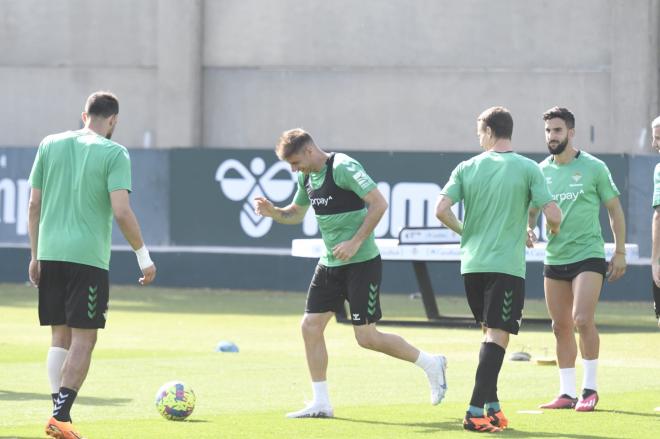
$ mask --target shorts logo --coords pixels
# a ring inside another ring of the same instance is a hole
[[[358,313],[354,313],[353,312],[352,317],[354,321],[359,321],[360,319],[360,314]]]
[[[378,284],[371,284],[370,282],[369,286],[368,303],[368,307],[367,311],[370,316],[373,316],[376,310],[376,306],[378,295]]]
[[[98,296],[97,294],[98,286],[89,286],[88,291],[89,292],[88,297],[88,317],[93,320],[96,316],[97,310],[97,304],[98,304],[97,300]]]
[[[513,290],[507,290],[504,294],[504,298],[501,317],[504,322],[510,321],[511,316],[512,312]]]
[[[242,208],[239,215],[241,227],[248,236],[256,238],[264,236],[270,230],[272,223],[272,218],[262,217],[255,213],[252,204],[255,197],[264,196],[275,202],[281,202],[287,199],[296,188],[296,177],[291,171],[287,162],[282,161],[273,164],[267,171],[265,161],[260,157],[256,157],[251,160],[249,169],[236,159],[229,159],[222,162],[216,170],[215,179],[220,185],[221,190],[226,197],[233,201],[242,201]]]

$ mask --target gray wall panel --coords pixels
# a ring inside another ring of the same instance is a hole
[[[457,71],[463,68],[494,69],[599,69],[610,64],[610,15],[604,13],[594,14],[595,10],[607,9],[610,2],[594,0],[575,2],[567,0],[531,3],[525,0],[509,0],[493,2],[477,0],[446,1],[428,0],[337,0],[333,1],[313,0],[302,2],[295,0],[264,1],[260,0],[211,0],[206,2],[204,30],[207,43],[204,52],[205,66],[311,66],[316,67],[373,66],[445,66]]]
[[[156,121],[154,109],[156,96],[155,77],[156,70],[145,68],[56,68],[14,67],[4,68],[0,65],[0,95],[2,99],[0,106],[0,145],[19,146],[36,146],[47,134],[81,128],[81,114],[84,109],[85,100],[91,92],[101,89],[111,91],[118,95],[120,102],[119,124],[116,129],[113,140],[130,147],[143,145],[144,133],[149,130],[154,130]]]
[[[602,151],[612,133],[609,109],[610,76],[605,73],[549,74],[467,72],[459,73],[436,70],[361,70],[287,71],[243,69],[205,69],[205,89],[212,95],[223,96],[220,100],[204,99],[204,145],[256,148],[275,143],[280,133],[286,129],[302,126],[313,134],[321,146],[359,150],[478,151],[479,147],[476,135],[476,119],[480,112],[493,105],[506,105],[514,115],[514,143],[520,152],[547,152],[544,141],[542,113],[552,105],[560,104],[570,107],[577,117],[576,144],[589,150]],[[627,144],[610,145],[609,153],[627,150]],[[595,131],[594,143],[590,142],[591,125]],[[574,91],[575,86],[582,90],[578,95]]]
[[[21,67],[34,66],[54,67],[75,65],[79,66],[110,67],[124,66],[134,68],[141,66],[154,66],[156,61],[155,40],[157,34],[155,13],[158,0],[114,0],[110,3],[102,0],[61,0],[55,1],[33,0],[1,0],[0,9],[0,65]]]

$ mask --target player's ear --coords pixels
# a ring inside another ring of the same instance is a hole
[[[89,117],[87,113],[86,112],[82,112],[81,114],[81,118],[84,125],[86,125],[88,117]]]

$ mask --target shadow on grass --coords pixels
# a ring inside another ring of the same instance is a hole
[[[51,396],[47,394],[24,392],[16,392],[0,389],[0,401],[21,401],[40,400],[51,401]],[[125,405],[133,400],[125,398],[103,398],[84,396],[80,396],[76,398],[76,404],[98,406],[118,406]]]
[[[454,421],[432,422],[398,422],[376,421],[360,419],[354,419],[342,417],[335,417],[334,420],[354,423],[389,426],[412,427],[425,429],[417,433],[421,434],[447,432],[450,431],[463,431],[462,423],[462,419],[457,419]],[[518,430],[511,428],[507,428],[504,434],[508,437],[525,438],[555,438],[558,436],[556,432],[548,432],[526,431]],[[591,434],[572,434],[562,433],[561,436],[566,438],[581,439],[611,439],[607,436],[599,436]]]

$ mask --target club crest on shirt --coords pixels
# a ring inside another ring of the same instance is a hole
[[[576,172],[572,177],[573,181],[577,183],[578,182],[581,180],[582,176],[579,172]]]

